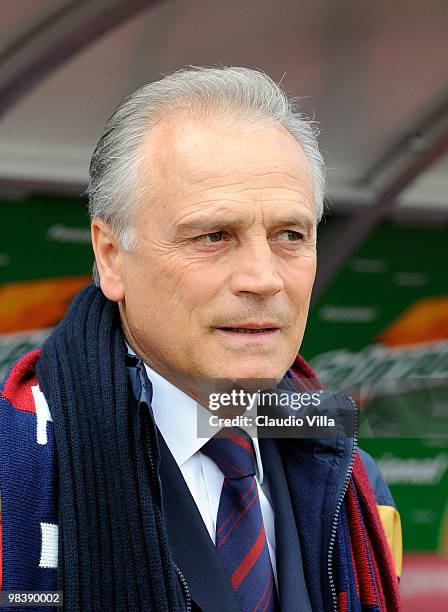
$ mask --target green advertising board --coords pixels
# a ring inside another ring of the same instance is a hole
[[[88,274],[92,266],[92,250],[90,244],[90,233],[85,200],[35,197],[24,201],[0,202],[2,234],[0,249],[0,285],[8,282],[84,274]]]

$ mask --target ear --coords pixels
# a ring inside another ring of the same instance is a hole
[[[112,301],[118,302],[124,300],[124,289],[122,273],[122,249],[121,245],[108,225],[102,220],[98,218],[93,218],[91,225],[91,235],[93,248],[97,267],[100,278],[100,286],[105,296]]]

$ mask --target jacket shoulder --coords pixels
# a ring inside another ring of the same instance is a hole
[[[368,475],[370,482],[374,492],[377,504],[382,505],[387,505],[396,508],[396,505],[388,486],[375,460],[365,451],[359,448],[358,451]]]

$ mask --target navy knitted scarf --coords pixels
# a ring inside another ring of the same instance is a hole
[[[137,409],[137,402],[129,388],[125,361],[126,349],[122,336],[117,304],[107,300],[99,289],[91,285],[78,293],[71,305],[69,312],[44,345],[37,367],[38,380],[49,404],[54,425],[58,462],[59,488],[59,527],[58,588],[64,592],[64,609],[71,611],[150,611],[185,610],[185,604],[170,551],[160,501],[154,493],[148,456],[148,428],[140,421],[150,417]]]

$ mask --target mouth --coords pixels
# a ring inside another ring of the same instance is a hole
[[[265,328],[229,328],[223,327],[225,328],[217,328],[221,331],[232,333],[253,334],[268,333],[273,332],[278,330],[278,328],[269,328],[271,327]]]
[[[249,338],[247,337],[258,338],[272,336],[279,332],[280,328],[274,324],[259,325],[257,324],[247,323],[237,327],[219,327],[215,329],[222,334],[233,337],[242,337]]]

